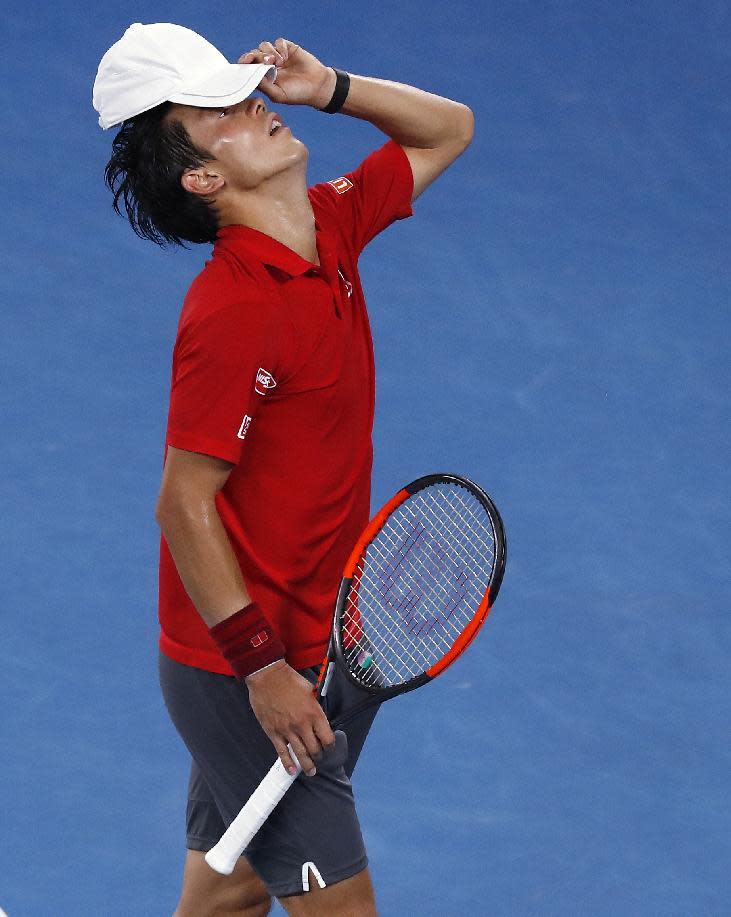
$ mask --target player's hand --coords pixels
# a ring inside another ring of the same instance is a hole
[[[297,769],[287,748],[289,742],[305,774],[312,776],[316,773],[315,758],[335,743],[335,737],[328,721],[314,694],[312,684],[283,660],[246,678],[251,706],[261,726],[273,744],[288,773],[293,774]]]
[[[313,55],[292,41],[279,37],[274,43],[264,41],[257,47],[238,58],[238,64],[251,63],[270,63],[277,67],[276,83],[268,78],[262,80],[258,88],[275,104],[308,105],[318,108],[323,108],[329,103],[335,88],[336,76],[333,69],[324,65]]]

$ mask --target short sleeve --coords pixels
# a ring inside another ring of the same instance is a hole
[[[348,240],[357,256],[371,240],[395,221],[412,215],[413,175],[409,161],[402,146],[393,140],[388,140],[383,146],[369,154],[356,169],[340,177],[316,186],[314,190],[326,192],[341,232]]]
[[[276,383],[279,366],[280,336],[271,305],[228,305],[180,328],[175,345],[166,444],[181,449],[212,455],[237,464],[247,437],[256,435],[251,428],[261,404]]]

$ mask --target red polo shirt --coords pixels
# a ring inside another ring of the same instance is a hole
[[[184,302],[173,353],[172,381],[166,445],[216,456],[235,464],[215,502],[253,600],[257,601],[285,644],[289,664],[298,669],[320,663],[329,635],[337,590],[345,562],[369,517],[375,380],[372,338],[357,266],[359,254],[372,238],[396,220],[410,216],[413,176],[403,148],[391,139],[346,175],[307,189],[315,217],[320,268],[262,232],[240,225],[222,227],[206,266],[192,284]],[[186,593],[164,538],[161,542],[159,590],[160,648],[171,659],[214,672],[233,674]]]

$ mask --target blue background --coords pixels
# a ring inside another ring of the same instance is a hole
[[[332,66],[407,83],[467,103],[476,115],[472,147],[415,203],[415,217],[395,224],[369,246],[360,263],[373,324],[378,370],[373,509],[408,480],[434,470],[458,470],[483,483],[503,512],[509,536],[509,564],[501,596],[478,643],[439,683],[384,708],[356,773],[356,789],[382,915],[718,915],[731,913],[729,805],[729,358],[729,4],[718,0],[621,2],[410,2],[238,4],[29,2],[4,5],[5,38],[0,85],[2,122],[2,450],[0,556],[2,736],[0,903],[10,917],[170,915],[177,898],[184,852],[185,751],[163,708],[156,675],[156,499],[160,476],[172,345],[181,299],[210,249],[162,253],[113,215],[102,177],[113,134],[98,129],[90,92],[99,58],[132,21],[174,21],[198,30],[232,59],[262,41],[290,37]],[[309,183],[340,176],[386,139],[368,123],[296,107],[285,116],[310,149]]]

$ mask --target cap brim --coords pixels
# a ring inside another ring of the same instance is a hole
[[[168,97],[167,101],[199,107],[217,107],[236,104],[249,96],[259,85],[265,77],[276,79],[276,66],[269,64],[227,64],[227,66],[201,83],[178,90]]]

